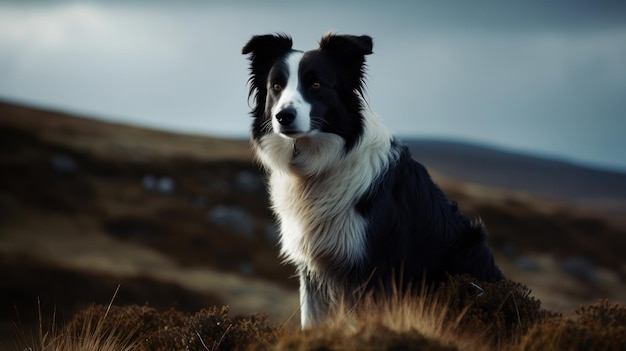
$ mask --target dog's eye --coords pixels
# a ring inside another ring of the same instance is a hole
[[[281,84],[275,83],[272,85],[272,89],[276,92],[279,92],[283,90],[283,86]]]
[[[312,88],[316,90],[321,88],[321,84],[318,82],[314,82],[311,86]]]

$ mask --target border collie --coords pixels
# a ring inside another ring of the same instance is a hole
[[[431,283],[445,280],[447,274],[469,274],[480,281],[497,281],[505,278],[494,262],[482,222],[469,220],[431,179],[426,169],[412,158],[406,146],[389,134],[364,100],[365,56],[372,53],[372,39],[368,36],[339,35],[331,33],[323,36],[317,49],[305,52],[292,49],[292,38],[283,34],[255,36],[241,50],[250,59],[249,98],[254,99],[251,143],[258,159],[268,172],[271,203],[280,223],[281,256],[296,267],[300,282],[301,324],[304,329],[322,323],[332,308],[341,303],[354,304],[355,291],[388,293],[400,276],[404,287],[411,283]]]

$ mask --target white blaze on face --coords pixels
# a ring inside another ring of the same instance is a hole
[[[300,62],[303,56],[302,52],[294,52],[287,57],[286,62],[287,68],[289,75],[286,85],[284,86],[279,99],[275,105],[271,108],[272,118],[272,125],[275,133],[280,133],[288,127],[290,131],[294,131],[298,134],[303,134],[310,131],[310,118],[311,108],[310,104],[305,101],[299,89],[299,76],[298,71]],[[277,113],[289,107],[295,109],[296,113],[295,119],[290,126],[287,127],[280,124],[276,117]]]

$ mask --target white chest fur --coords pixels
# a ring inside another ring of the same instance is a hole
[[[360,262],[364,253],[366,220],[354,209],[354,205],[364,191],[357,182],[350,182],[350,177],[337,174],[320,174],[320,179],[305,181],[291,174],[273,173],[270,178],[271,196],[274,209],[280,219],[281,233],[281,251],[285,259],[299,266],[304,266],[313,272],[320,270],[323,263],[329,261],[351,265]]]
[[[394,157],[390,152],[390,135],[378,122],[378,117],[366,110],[364,134],[358,144],[349,152],[345,154],[343,139],[335,134],[317,133],[295,140],[272,134],[264,136],[256,147],[258,157],[270,173],[269,185],[272,204],[280,222],[281,232],[281,252],[286,261],[307,269],[310,273],[317,274],[330,262],[341,265],[355,265],[362,261],[365,251],[367,220],[356,211],[355,205]]]

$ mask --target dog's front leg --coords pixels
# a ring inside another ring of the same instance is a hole
[[[320,283],[312,279],[309,275],[304,272],[299,272],[300,284],[300,297],[301,319],[301,325],[302,329],[305,329],[317,326],[328,316],[328,310],[330,306],[324,290]]]

